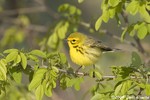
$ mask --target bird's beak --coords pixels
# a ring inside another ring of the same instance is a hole
[[[67,42],[70,41],[66,38],[64,39],[66,43]]]

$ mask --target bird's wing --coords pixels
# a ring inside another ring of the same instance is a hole
[[[94,40],[93,38],[89,37],[85,44],[86,45],[90,46],[88,47],[96,48],[94,47],[98,48],[103,51],[112,51],[112,49],[107,46],[106,46],[100,41]]]

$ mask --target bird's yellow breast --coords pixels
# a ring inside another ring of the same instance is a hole
[[[95,50],[97,49],[85,49],[90,51],[82,52],[82,53],[74,48],[73,48],[71,49],[70,50],[70,56],[72,61],[77,64],[81,66],[81,65],[85,66],[89,66],[95,64],[98,60],[101,53],[102,52]]]

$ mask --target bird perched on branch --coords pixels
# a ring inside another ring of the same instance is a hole
[[[98,41],[91,37],[86,35],[79,32],[75,32],[75,33],[70,34],[67,39],[70,50],[70,56],[72,61],[78,65],[80,65],[80,68],[78,68],[79,71],[79,69],[84,66],[88,66],[93,65],[94,69],[95,68],[95,64],[98,60],[102,53],[107,51],[111,51],[115,50],[110,48],[109,47],[104,45],[101,41]],[[93,77],[95,76],[93,72]]]

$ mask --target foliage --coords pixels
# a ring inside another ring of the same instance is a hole
[[[150,2],[147,0],[103,0],[101,4],[102,15],[98,18],[95,24],[95,29],[90,25],[83,25],[84,20],[82,18],[83,13],[80,9],[75,6],[68,3],[62,4],[58,7],[59,18],[54,24],[48,31],[48,36],[43,39],[39,44],[41,49],[39,51],[38,49],[26,51],[26,49],[21,49],[21,50],[13,48],[4,50],[3,53],[0,53],[0,98],[5,99],[9,99],[16,100],[17,98],[30,100],[32,99],[41,100],[45,95],[49,97],[53,96],[53,92],[56,87],[60,86],[63,90],[73,87],[76,91],[80,91],[80,85],[85,82],[86,78],[85,77],[93,78],[93,72],[95,72],[95,85],[91,89],[88,87],[89,90],[92,95],[91,100],[102,100],[123,99],[127,100],[131,98],[134,99],[140,99],[140,96],[145,98],[150,95],[150,88],[149,77],[150,73],[149,64],[145,63],[145,59],[143,59],[140,55],[144,56],[149,57],[148,52],[141,50],[141,44],[138,42],[142,39],[145,39],[150,33],[150,18],[149,14],[150,8]],[[136,46],[132,43],[128,42],[131,46],[135,46],[139,52],[132,52],[130,61],[132,62],[123,66],[111,66],[111,76],[107,77],[103,76],[98,69],[90,69],[87,73],[81,72],[76,72],[68,62],[65,54],[61,52],[63,46],[63,40],[66,38],[67,34],[78,30],[81,25],[82,25],[89,29],[88,32],[100,32],[101,26],[105,21],[106,25],[110,19],[116,19],[118,24],[123,30],[119,39],[123,42],[126,40],[125,36],[129,34],[135,41],[137,43]],[[9,48],[13,47],[17,43],[22,43],[25,39],[24,29],[29,26],[30,22],[29,18],[24,15],[20,16],[19,14],[18,18],[21,25],[12,26],[7,29],[3,37],[0,41],[0,48],[9,47]],[[23,78],[25,74],[28,78],[29,83],[25,84],[23,82]],[[129,22],[128,17],[130,16],[134,17],[137,21],[133,22]],[[79,4],[87,0],[78,0]],[[141,18],[135,18],[140,15]]]
[[[131,15],[132,16],[140,15],[141,17],[141,19],[138,19],[137,22],[133,23],[132,23],[129,25],[125,27],[124,26],[124,31],[122,33],[121,39],[123,40],[125,36],[126,33],[129,33],[131,37],[132,36],[135,36],[136,34],[139,39],[144,39],[146,35],[150,33],[149,29],[150,24],[149,24],[150,22],[149,9],[150,11],[149,6],[150,6],[149,4],[150,2],[147,0],[143,1],[139,0],[132,0],[128,2],[128,0],[115,0],[115,2],[112,0],[103,0],[102,5],[101,3],[102,14],[98,19],[96,22],[95,27],[95,28],[97,31],[100,27],[103,21],[104,22],[106,23],[110,20],[108,19],[115,18],[117,21],[119,26],[121,23],[120,19],[119,16],[120,13],[125,20],[125,23],[128,23],[126,19],[126,16],[123,14],[124,12]]]

